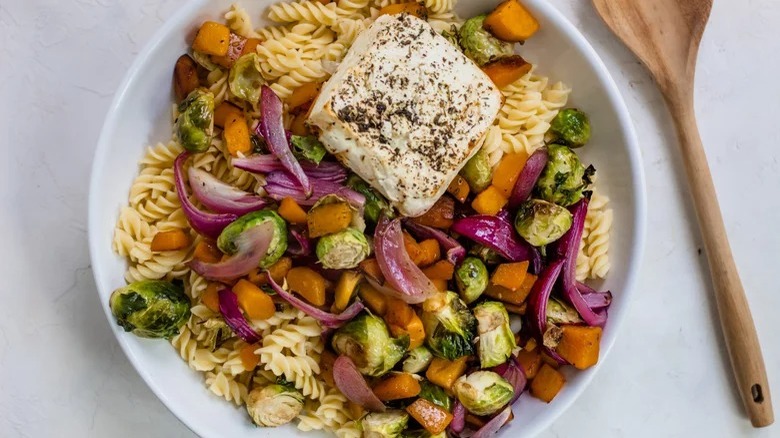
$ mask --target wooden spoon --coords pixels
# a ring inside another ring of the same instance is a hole
[[[676,124],[686,171],[708,257],[721,324],[739,392],[754,428],[771,425],[774,419],[767,377],[759,342],[745,294],[731,252],[706,157],[698,131],[693,104],[694,77],[699,44],[712,7],[712,0],[593,0],[596,9],[609,27],[640,59],[652,73],[666,100]]]

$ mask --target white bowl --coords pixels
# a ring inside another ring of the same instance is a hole
[[[146,145],[170,139],[171,73],[176,59],[187,50],[196,28],[205,19],[218,19],[229,7],[231,0],[195,0],[185,5],[160,29],[133,63],[116,95],[105,122],[94,159],[89,200],[89,239],[92,264],[101,303],[120,344],[133,365],[152,390],[173,413],[197,434],[207,437],[293,436],[302,435],[293,427],[260,430],[251,425],[245,411],[211,394],[204,386],[202,376],[188,368],[168,342],[142,339],[123,332],[115,323],[107,304],[111,291],[125,284],[123,276],[127,263],[112,251],[112,233],[120,207],[126,204],[130,185],[137,172],[137,164]],[[615,293],[602,343],[601,362],[605,361],[626,314],[644,245],[645,225],[645,187],[637,140],[625,105],[610,75],[594,50],[572,24],[544,0],[523,0],[542,24],[541,31],[521,49],[522,56],[539,66],[539,72],[572,86],[571,104],[587,111],[594,127],[592,142],[581,151],[583,161],[594,163],[599,172],[599,189],[610,197],[615,219],[611,239],[610,256],[613,268],[603,286]],[[598,365],[584,372],[566,371],[568,383],[551,404],[545,404],[527,395],[521,396],[514,421],[503,432],[503,436],[526,437],[541,432],[576,399],[598,370]],[[466,17],[488,11],[500,1],[460,0],[457,12]],[[245,0],[242,5],[257,18],[272,0]],[[614,381],[615,391],[621,382]]]

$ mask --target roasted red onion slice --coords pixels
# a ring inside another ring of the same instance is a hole
[[[373,392],[363,376],[350,358],[342,355],[337,358],[333,366],[333,376],[336,386],[347,399],[371,411],[378,412],[383,412],[387,409],[382,402]]]
[[[490,248],[497,252],[502,256],[512,262],[531,261],[532,272],[538,272],[542,261],[537,250],[517,236],[510,222],[497,216],[478,215],[458,219],[452,225],[451,230],[474,241]]]
[[[336,328],[351,320],[356,316],[364,309],[364,305],[360,301],[356,301],[340,314],[333,314],[322,310],[298,298],[291,293],[287,291],[269,276],[269,283],[275,292],[282,298],[293,306],[321,322],[324,327],[329,328]]]
[[[524,371],[518,362],[516,357],[513,355],[507,362],[494,368],[493,371],[494,371],[506,379],[514,387],[514,396],[510,402],[511,405],[520,397],[526,386],[528,381]]]
[[[208,263],[195,259],[190,262],[190,267],[196,272],[207,279],[216,280],[231,280],[248,274],[252,269],[257,268],[260,262],[267,252],[273,237],[274,229],[273,224],[269,221],[253,227],[241,233],[236,240],[237,252],[225,260],[215,263]]]
[[[454,403],[452,414],[453,414],[453,418],[449,426],[450,431],[457,435],[461,433],[465,428],[465,424],[466,410],[464,406],[456,399]]]
[[[189,199],[183,176],[182,168],[189,156],[189,153],[183,151],[176,159],[174,163],[174,177],[176,189],[183,211],[189,223],[196,232],[205,236],[213,238],[217,238],[224,228],[237,219],[238,215],[231,213],[223,213],[221,214],[204,212],[198,209]]]
[[[415,234],[419,238],[434,238],[446,251],[447,260],[454,265],[458,265],[466,257],[466,250],[457,240],[440,230],[424,225],[418,224],[412,221],[405,221],[404,225]]]
[[[410,304],[420,304],[438,292],[435,286],[412,261],[406,251],[404,245],[400,219],[389,220],[384,214],[375,228],[374,245],[378,264],[388,284],[397,292],[397,297]]]
[[[347,200],[350,204],[362,212],[365,202],[365,197],[361,194],[339,183],[316,179],[312,179],[313,185],[313,193],[309,196],[306,195],[296,181],[285,172],[281,171],[270,172],[266,177],[267,184],[264,188],[271,198],[278,200],[288,197],[293,198],[299,205],[308,206],[314,205],[319,199],[327,195],[336,194]]]
[[[220,180],[204,170],[198,169],[191,167],[188,172],[190,186],[196,198],[207,208],[218,213],[230,213],[238,215],[242,215],[259,210],[267,206],[270,202],[262,197],[243,191]]]
[[[276,171],[282,171],[286,170],[281,161],[272,155],[255,154],[244,158],[236,158],[232,160],[233,166],[240,169],[255,173],[266,174]],[[299,162],[304,172],[310,178],[339,183],[346,181],[347,177],[347,172],[345,168],[336,162],[323,161],[319,165],[306,161]]]
[[[283,103],[270,87],[263,85],[261,92],[261,96],[262,116],[257,128],[259,134],[264,138],[269,149],[280,161],[284,167],[296,180],[302,188],[304,193],[308,198],[312,193],[312,185],[308,177],[304,172],[301,166],[294,156],[290,148],[289,141],[283,125]]]
[[[226,323],[233,331],[236,335],[249,344],[254,344],[260,341],[260,337],[249,325],[239,307],[238,299],[234,292],[230,289],[223,289],[218,292],[219,304],[219,309]]]
[[[560,275],[564,265],[564,260],[558,260],[546,267],[541,273],[534,285],[529,295],[528,307],[530,311],[528,315],[531,327],[541,341],[547,329],[547,305],[554,286]],[[563,364],[567,363],[564,359],[553,350],[543,346],[546,352],[555,360]]]
[[[546,166],[548,159],[548,154],[546,149],[542,148],[537,150],[529,157],[516,182],[508,203],[508,207],[514,211],[518,206],[529,198],[534,188],[539,177]]]
[[[507,406],[502,412],[498,414],[494,417],[474,434],[471,438],[487,438],[492,436],[496,434],[504,425],[508,420],[512,413],[511,406]]]

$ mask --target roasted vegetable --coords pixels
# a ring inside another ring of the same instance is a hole
[[[422,270],[427,277],[432,280],[441,280],[448,281],[452,279],[454,275],[454,265],[446,260],[441,260]]]
[[[556,325],[567,324],[578,324],[583,322],[578,312],[574,308],[562,301],[552,297],[548,300],[546,314],[548,323]]]
[[[186,323],[190,316],[190,300],[184,292],[182,287],[167,281],[157,280],[146,280],[132,283],[113,292],[109,301],[110,308],[119,325],[125,330],[141,337],[152,338],[170,338],[179,333],[179,329]]]
[[[484,22],[484,27],[496,37],[504,41],[513,42],[521,42],[527,40],[537,32],[539,28],[539,23],[521,3],[519,0],[507,0],[499,5],[487,18]]]
[[[296,293],[304,298],[310,303],[316,306],[324,306],[326,299],[325,295],[326,289],[326,281],[324,277],[312,269],[304,266],[299,266],[289,270],[286,277],[289,290]]]
[[[524,167],[528,159],[528,155],[524,152],[508,153],[504,155],[494,171],[493,176],[492,185],[496,187],[505,197],[509,198]]]
[[[449,229],[453,222],[454,218],[454,208],[455,204],[453,199],[447,195],[442,195],[436,202],[427,212],[420,216],[409,219],[418,224],[429,226],[435,228],[446,230]]]
[[[475,335],[477,322],[464,302],[454,292],[447,292],[438,295],[426,301],[423,306],[422,320],[426,335],[426,343],[435,355],[451,360],[473,354],[474,350],[472,343]]]
[[[373,386],[372,390],[377,397],[383,401],[388,401],[405,399],[417,396],[421,390],[420,384],[417,379],[408,373],[394,373],[383,379]]]
[[[325,156],[327,152],[323,144],[314,136],[308,136],[304,137],[296,135],[293,135],[290,141],[293,147],[293,152],[298,160],[307,160],[317,164],[319,164]]]
[[[379,317],[363,313],[337,330],[333,336],[331,342],[334,349],[337,353],[347,356],[353,361],[363,375],[380,376],[385,374],[390,370],[401,360],[409,345],[409,341],[407,337],[395,339],[391,338],[384,321]]]
[[[551,123],[550,132],[555,136],[556,141],[573,148],[584,146],[590,140],[591,132],[591,128],[588,116],[583,112],[576,109],[568,108],[560,111]]]
[[[275,305],[271,297],[254,284],[247,280],[241,279],[233,287],[233,291],[236,295],[238,299],[239,305],[243,310],[248,318],[255,320],[264,320],[273,316],[276,312]]]
[[[470,192],[470,187],[468,183],[465,178],[458,174],[450,184],[447,191],[449,193],[457,200],[461,203],[465,202]]]
[[[453,419],[453,415],[446,410],[423,398],[419,398],[405,409],[425,430],[431,434],[442,434]]]
[[[365,196],[366,200],[364,208],[364,215],[366,220],[372,223],[377,223],[383,211],[389,212],[390,208],[388,202],[367,183],[358,176],[356,175],[352,175],[347,179],[347,184],[349,187]]]
[[[515,337],[510,327],[509,318],[507,311],[503,304],[495,301],[484,301],[474,307],[473,311],[478,323],[479,345],[478,349],[481,368],[490,368],[505,363],[516,347]]]
[[[239,117],[231,117],[227,119],[224,126],[223,135],[224,141],[229,154],[234,157],[241,155],[246,155],[250,154],[253,148],[251,140],[251,136],[247,122],[242,113]]]
[[[483,28],[487,15],[480,15],[467,20],[462,26],[459,31],[459,40],[465,54],[479,65],[481,66],[495,60],[506,56],[510,56],[514,53],[512,44],[500,40],[494,37],[491,33]]]
[[[522,304],[525,300],[530,292],[532,284],[530,285],[526,284],[526,277],[531,274],[527,272],[529,264],[528,260],[523,262],[505,263],[497,266],[492,275],[487,289],[485,294],[503,302],[518,305]]]
[[[259,267],[264,268],[269,267],[278,261],[287,249],[287,226],[285,222],[275,211],[265,209],[249,213],[236,220],[223,230],[217,240],[217,245],[222,252],[228,255],[233,255],[238,250],[237,239],[242,233],[251,228],[269,222],[273,225],[274,229],[273,237],[266,255],[259,263]]]
[[[195,51],[217,56],[223,56],[227,54],[229,48],[230,36],[230,31],[228,27],[223,24],[210,21],[206,21],[201,25],[193,42],[192,47]]]
[[[557,353],[576,368],[583,370],[595,365],[598,361],[602,331],[601,327],[593,327],[573,325],[561,325],[562,336],[556,348]]]
[[[467,257],[456,270],[455,277],[459,292],[461,297],[466,304],[470,304],[477,300],[483,293],[487,287],[489,279],[487,269],[482,260],[476,257]]]
[[[157,232],[154,236],[150,245],[150,249],[153,251],[168,251],[179,250],[188,247],[190,243],[190,236],[181,229],[175,229],[173,230],[163,231]]]
[[[433,359],[433,355],[427,347],[423,346],[420,346],[409,351],[407,358],[403,362],[403,372],[418,374],[421,373],[427,369]]]
[[[454,390],[459,400],[468,411],[476,415],[483,416],[494,414],[500,410],[510,402],[514,394],[514,389],[511,384],[497,373],[490,371],[478,371],[466,376],[463,376],[456,381],[454,385]]]
[[[445,390],[441,387],[426,380],[421,383],[421,390],[419,394],[420,398],[424,398],[434,404],[443,408],[449,412],[452,411],[452,400]]]
[[[241,117],[242,119],[244,114],[242,109],[227,101],[224,101],[217,105],[214,112],[214,124],[218,127],[223,128],[227,125],[228,120]]]
[[[590,183],[590,178],[593,172],[592,168],[587,169],[583,166],[578,157],[572,150],[565,146],[557,144],[548,145],[548,162],[539,179],[536,186],[536,191],[541,199],[566,207],[573,205],[583,197],[583,192]]]
[[[180,144],[187,150],[191,152],[203,152],[210,147],[214,128],[214,97],[212,93],[203,88],[197,88],[190,93],[178,106],[178,110],[179,114],[176,120],[174,130]]]
[[[350,301],[357,292],[359,284],[363,279],[363,276],[359,273],[355,271],[344,271],[339,278],[335,291],[335,297],[333,307],[334,313],[340,313],[348,307]]]
[[[193,254],[193,258],[207,263],[216,263],[222,259],[223,253],[220,251],[215,242],[208,240],[204,239],[199,242],[196,246]]]
[[[468,183],[473,192],[478,193],[486,189],[490,184],[492,180],[492,167],[491,167],[488,154],[481,148],[474,156],[472,156],[460,172],[460,174]]]
[[[424,20],[428,20],[428,12],[423,2],[412,1],[410,2],[388,5],[379,10],[379,15],[380,15],[409,14]]]
[[[348,228],[353,223],[353,211],[349,203],[344,200],[340,200],[339,202],[319,203],[310,209],[307,215],[307,220],[309,237],[315,238],[339,232]]]
[[[470,249],[469,254],[473,255],[477,257],[481,260],[487,265],[495,265],[500,263],[504,260],[501,255],[492,249],[482,245],[476,244]]]
[[[229,74],[228,83],[231,93],[237,97],[250,103],[255,104],[260,100],[261,88],[265,83],[261,73],[260,60],[256,53],[251,53],[242,56],[237,60],[231,68]]]
[[[173,77],[174,81],[174,92],[176,97],[176,101],[180,102],[193,91],[199,87],[199,80],[197,72],[197,64],[189,55],[185,54],[178,58],[175,64]]]
[[[401,436],[408,424],[409,417],[406,412],[398,410],[389,410],[385,412],[372,412],[362,419],[363,438],[396,438]]]
[[[553,400],[565,383],[565,378],[561,372],[544,363],[534,378],[531,382],[530,387],[531,395],[548,403]]]
[[[531,71],[532,65],[528,63],[519,55],[514,55],[495,60],[483,66],[482,69],[498,88],[504,88],[514,83]]]
[[[439,357],[434,358],[426,372],[426,378],[431,382],[451,392],[455,382],[465,373],[469,356],[464,356],[453,361],[450,361]]]
[[[571,227],[573,219],[572,214],[565,208],[550,202],[536,199],[532,199],[521,204],[517,213],[514,224],[516,230],[529,244],[539,247],[553,243],[562,237]]]
[[[247,395],[246,402],[246,409],[255,424],[259,426],[274,427],[289,423],[299,415],[303,407],[303,395],[298,391],[293,388],[277,384],[273,384],[265,387],[259,387],[254,389]]]
[[[213,62],[225,68],[231,68],[239,57],[244,53],[244,47],[248,39],[231,32],[229,36],[228,52],[223,56],[210,56]]]
[[[295,224],[307,224],[307,215],[305,210],[292,198],[286,196],[280,203],[278,210],[279,215],[288,222]]]
[[[364,233],[352,228],[348,228],[339,232],[327,235],[320,238],[317,244],[316,249],[317,258],[324,268],[329,269],[349,269],[357,267],[359,263],[368,257],[371,251],[371,247]]]
[[[508,202],[508,200],[499,189],[492,185],[477,195],[477,196],[472,203],[472,208],[480,214],[494,216],[500,212]]]
[[[323,84],[322,82],[309,82],[311,83],[306,83],[295,89],[292,93],[286,100],[290,114],[295,115],[307,112],[312,104],[319,94]]]
[[[387,297],[376,289],[369,283],[364,283],[360,285],[358,294],[362,300],[372,313],[381,316],[385,316],[387,309]]]

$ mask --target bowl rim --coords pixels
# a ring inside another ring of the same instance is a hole
[[[625,286],[621,293],[621,299],[624,303],[622,312],[610,316],[610,330],[605,335],[601,346],[602,360],[581,378],[580,383],[563,402],[556,407],[557,415],[527,431],[532,436],[546,429],[567,410],[580,396],[590,383],[611,351],[633,302],[638,274],[643,258],[646,240],[647,203],[645,175],[637,135],[626,104],[612,76],[601,58],[585,37],[563,13],[545,0],[524,0],[548,19],[554,22],[593,68],[594,74],[606,91],[606,98],[615,109],[620,128],[626,141],[625,147],[630,165],[629,170],[634,180],[631,192],[635,202],[635,213],[632,238],[635,243],[630,249],[629,257],[631,261],[627,266]],[[109,307],[102,302],[101,290],[102,286],[99,274],[103,263],[97,256],[101,242],[96,233],[99,219],[97,193],[101,165],[110,151],[109,144],[119,121],[117,115],[128,91],[138,78],[142,68],[153,51],[166,40],[173,29],[196,14],[210,0],[189,0],[161,25],[136,56],[122,80],[106,113],[106,118],[101,129],[91,168],[88,201],[88,236],[90,255],[97,293],[109,325],[114,321]],[[204,432],[188,421],[190,415],[165,395],[161,388],[153,384],[149,368],[143,366],[126,341],[114,332],[122,351],[151,391],[188,429],[202,437]]]

